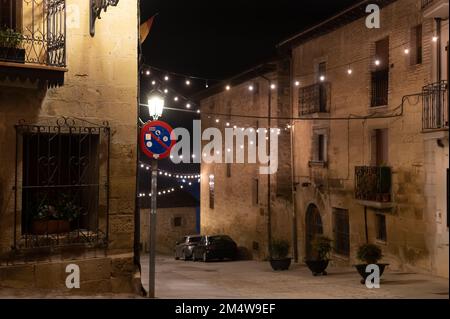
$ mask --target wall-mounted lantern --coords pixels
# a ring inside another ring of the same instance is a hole
[[[95,23],[97,19],[101,19],[100,15],[102,10],[107,11],[108,6],[117,6],[119,0],[89,0],[90,2],[90,35],[93,37],[95,34]]]

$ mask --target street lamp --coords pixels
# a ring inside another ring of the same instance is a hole
[[[154,93],[153,93],[148,100],[148,108],[150,117],[151,117],[155,120],[156,120],[161,117],[164,109],[164,105],[165,103],[164,99],[160,94]]]
[[[150,222],[149,247],[149,297],[154,299],[155,295],[155,270],[156,248],[156,240],[157,200],[157,196],[152,196],[151,199]],[[157,93],[152,93],[148,101],[148,108],[150,117],[154,120],[158,120],[162,115],[164,108],[165,101],[163,96]],[[157,182],[158,166],[158,162],[156,158],[152,158],[151,171],[151,194],[157,194]]]

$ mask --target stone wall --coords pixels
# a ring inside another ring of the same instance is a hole
[[[6,82],[0,84],[0,232],[0,253],[8,252],[13,243],[14,207],[15,135],[14,125],[23,120],[31,124],[46,121],[54,121],[61,116],[77,118],[95,123],[108,122],[111,129],[110,148],[110,172],[109,189],[110,193],[109,242],[108,255],[131,253],[133,248],[136,161],[136,146],[137,88],[138,84],[137,63],[137,6],[134,0],[121,0],[117,7],[110,7],[106,13],[102,13],[102,19],[96,22],[96,32],[94,37],[89,36],[89,1],[67,0],[67,69],[64,86],[58,88],[44,89],[27,88],[19,82],[4,86]],[[124,275],[129,276],[130,269],[126,269]],[[109,271],[101,276],[110,276]]]
[[[175,243],[181,240],[184,236],[197,234],[197,214],[196,207],[177,207],[173,208],[158,208],[157,213],[157,229],[156,248],[158,253],[172,255],[175,247]],[[150,209],[141,209],[141,246],[144,253],[148,252],[149,228],[149,217]],[[175,219],[180,217],[181,224],[177,225]]]
[[[263,175],[259,172],[260,163],[250,164],[246,154],[245,163],[223,164],[202,162],[201,171],[201,232],[211,234],[226,234],[232,237],[241,249],[242,258],[264,259],[268,257],[268,178],[270,178],[271,226],[272,238],[291,240],[291,224],[292,206],[290,188],[290,158],[289,135],[284,129],[286,123],[272,120],[270,128],[280,128],[279,143],[283,143],[283,149],[279,149],[279,165],[277,174]],[[290,112],[284,108],[289,107],[289,89],[279,83],[284,83],[289,65],[284,64],[277,67],[277,72],[265,74],[260,77],[248,78],[245,82],[232,86],[231,90],[212,95],[200,101],[202,113],[221,113],[230,115],[218,117],[206,115],[202,115],[202,131],[211,126],[221,130],[223,136],[225,136],[225,128],[250,129],[269,128],[269,124],[267,119],[270,84],[275,84],[277,88],[271,91],[271,116],[283,115]],[[209,181],[209,175],[214,175],[214,208],[210,208]],[[231,114],[260,116],[261,118],[248,118],[231,116]],[[247,140],[243,145],[246,153],[249,145]],[[249,91],[250,84],[254,87],[253,91]],[[221,153],[226,154],[225,145]],[[220,122],[216,124],[216,117]],[[235,146],[235,151],[240,145]],[[208,142],[204,141],[203,146]]]

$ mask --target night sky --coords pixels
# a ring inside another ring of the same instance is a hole
[[[285,39],[336,14],[351,5],[361,1],[349,0],[314,0],[306,1],[282,0],[274,1],[240,0],[216,1],[208,0],[141,0],[141,23],[158,12],[149,36],[142,46],[141,62],[171,72],[211,79],[223,80],[276,56],[276,45]],[[188,89],[184,84],[185,77],[171,77],[170,86],[184,96],[189,96],[205,88],[205,81],[194,81]],[[191,128],[194,115],[166,110],[162,119],[168,122],[174,127],[182,127]],[[170,171],[199,173],[199,165],[190,164],[174,165],[168,160],[161,160],[160,167]],[[151,89],[151,79],[158,72],[153,72],[151,76],[141,76],[141,100],[146,102],[148,93]],[[169,179],[159,178],[158,189],[175,186]],[[145,172],[141,179],[141,191],[147,192],[149,178]],[[198,187],[192,187],[191,194],[199,198]],[[143,114],[147,113],[144,107],[140,109]],[[144,114],[143,120],[148,121]]]

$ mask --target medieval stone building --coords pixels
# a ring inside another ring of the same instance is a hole
[[[137,60],[138,37],[137,4],[131,0],[123,0],[106,11],[90,6],[99,2],[75,0],[59,1],[28,0],[24,1],[1,0],[0,71],[0,287],[55,289],[66,291],[66,265],[75,263],[80,269],[81,287],[70,292],[132,292],[134,270],[133,249],[135,197],[138,65]],[[102,19],[95,19],[98,13]]]
[[[277,84],[277,94],[288,94],[287,98],[271,96],[276,102],[273,111],[293,118],[289,125],[292,138],[280,138],[279,148],[288,154],[292,144],[292,154],[279,158],[279,162],[292,169],[284,180],[292,184],[285,188],[293,194],[293,206],[286,200],[281,208],[277,203],[282,197],[275,191],[270,193],[270,212],[278,227],[271,227],[272,237],[292,238],[293,254],[301,260],[311,252],[311,241],[318,233],[331,237],[334,246],[333,263],[349,265],[356,263],[356,250],[364,243],[375,243],[382,248],[385,262],[390,263],[392,268],[425,272],[448,277],[448,215],[447,211],[448,137],[448,1],[387,0],[377,2],[380,8],[381,28],[369,28],[366,23],[368,1],[364,1],[278,45],[284,61],[289,60],[289,80],[275,77],[287,67],[278,65],[269,77]],[[255,181],[261,178],[251,166],[202,165],[202,230],[227,232],[247,247],[254,248],[267,237],[267,183],[257,187],[258,197],[264,202],[255,206],[251,199]],[[254,76],[242,80],[228,91],[222,86],[221,92],[210,90],[209,96],[202,100],[204,127],[215,125],[214,113],[229,114],[232,125],[244,119],[230,115],[267,115],[267,84],[260,79],[258,95],[247,88],[256,81]],[[278,178],[275,174],[271,179],[271,190],[277,189]],[[277,123],[282,132],[286,123]],[[220,118],[221,125],[226,125],[227,119]]]

